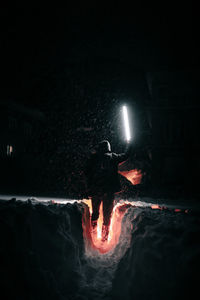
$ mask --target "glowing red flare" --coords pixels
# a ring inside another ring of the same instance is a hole
[[[127,171],[119,171],[117,172],[128,179],[126,180],[128,180],[134,185],[140,184],[142,179],[142,174],[141,170],[135,169]]]

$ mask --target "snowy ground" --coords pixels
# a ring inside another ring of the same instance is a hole
[[[137,199],[129,199],[134,205],[127,210],[122,225],[122,232],[117,247],[111,252],[103,255],[85,251],[82,230],[82,216],[87,204],[64,199],[37,198],[26,201],[28,197],[10,196],[1,196],[0,207],[0,224],[1,242],[0,246],[1,260],[1,269],[0,273],[1,291],[6,293],[7,298],[22,299],[96,299],[134,299],[139,300],[148,299],[182,299],[198,292],[198,282],[200,266],[200,214],[199,205],[184,202],[175,203],[169,200]],[[4,201],[12,198],[20,199],[24,201]],[[158,208],[152,204],[158,204],[165,209]]]

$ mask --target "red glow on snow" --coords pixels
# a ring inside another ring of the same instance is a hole
[[[118,171],[118,173],[119,173],[123,176],[127,178],[127,180],[128,180],[134,185],[140,184],[142,179],[142,174],[141,170],[135,169],[127,171]]]
[[[150,208],[154,209],[158,209],[162,210],[162,206],[161,208],[158,204],[154,204],[150,206],[152,207]]]
[[[102,203],[100,207],[99,218],[97,223],[97,227],[96,231],[93,231],[90,225],[91,220],[92,208],[91,200],[84,200],[83,202],[87,204],[89,208],[89,213],[87,209],[83,215],[82,226],[83,224],[83,232],[85,243],[86,248],[89,247],[99,251],[101,254],[106,253],[114,249],[117,244],[118,243],[121,232],[121,227],[122,219],[127,209],[127,208],[131,206],[131,204],[123,203],[124,204],[119,203],[114,206],[111,218],[111,221],[109,231],[108,240],[106,241],[102,241],[102,236],[103,214],[103,208]]]
[[[99,218],[97,223],[97,227],[96,232],[92,231],[91,225],[92,205],[91,200],[85,199],[81,201],[87,205],[89,209],[84,209],[82,220],[83,234],[85,245],[86,250],[90,254],[91,249],[96,250],[100,253],[103,254],[108,252],[115,248],[119,241],[120,236],[121,232],[122,220],[128,208],[132,206],[137,207],[134,202],[125,201],[122,203],[118,203],[114,206],[111,218],[111,222],[110,224],[108,240],[106,241],[102,241],[102,236],[103,214],[103,208],[101,203],[99,214]],[[151,204],[151,209],[165,210],[169,210],[169,208],[165,206],[161,206],[158,204]],[[174,209],[171,209],[175,212],[181,212],[182,210],[178,208]],[[185,213],[188,213],[188,210],[184,210]]]

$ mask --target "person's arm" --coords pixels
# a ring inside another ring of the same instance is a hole
[[[124,153],[116,154],[115,155],[117,163],[121,163],[129,158],[130,155],[132,151],[132,144],[128,143],[126,146],[125,152]]]

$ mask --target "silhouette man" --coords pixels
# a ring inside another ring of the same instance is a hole
[[[101,202],[103,202],[103,215],[102,238],[102,242],[108,239],[110,221],[114,203],[114,194],[121,190],[118,172],[118,164],[124,161],[129,157],[131,149],[129,144],[125,153],[117,154],[112,152],[110,144],[107,140],[103,140],[98,144],[96,153],[91,154],[90,158],[88,160],[86,165],[85,174],[87,179],[88,195],[91,197],[93,213],[92,214],[91,223],[93,230],[96,230],[98,217],[99,217],[99,210]]]

